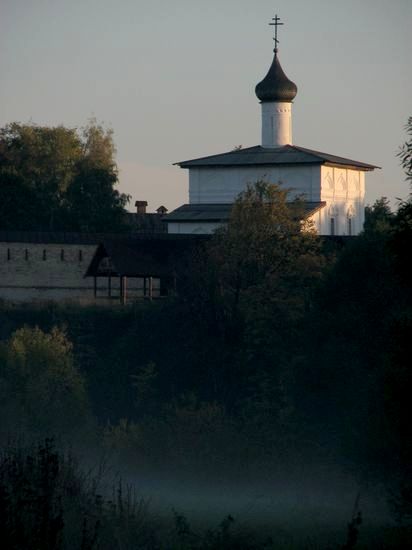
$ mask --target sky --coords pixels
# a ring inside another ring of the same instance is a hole
[[[81,128],[93,117],[113,129],[119,169],[120,190],[133,196],[128,208],[133,209],[135,200],[148,200],[150,212],[163,204],[170,210],[188,201],[188,172],[172,164],[180,161],[227,151],[239,145],[245,147],[260,144],[260,105],[254,93],[255,86],[266,74],[273,57],[272,29],[268,24],[277,13],[284,23],[279,32],[279,58],[286,75],[298,85],[298,94],[293,103],[293,144],[380,166],[380,170],[367,174],[366,202],[371,204],[382,195],[388,197],[395,208],[398,198],[406,198],[410,190],[396,154],[406,137],[405,125],[412,112],[412,0],[127,0],[0,0],[0,127],[13,121]]]

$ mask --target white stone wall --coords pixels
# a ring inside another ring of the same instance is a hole
[[[242,166],[238,167],[194,168],[189,168],[189,203],[233,203],[239,194],[246,189],[248,184],[253,184],[260,180],[276,184],[280,183],[283,187],[291,190],[291,198],[302,193],[307,201],[320,201],[320,191],[321,167],[317,165],[307,166],[254,166],[248,167]]]
[[[319,230],[320,234],[325,235],[330,235],[333,222],[335,235],[357,235],[362,231],[364,222],[365,200],[365,172],[360,170],[321,166],[321,200],[326,202],[326,206],[322,209]]]
[[[238,167],[194,168],[189,169],[189,202],[193,204],[215,203],[233,203],[241,192],[245,190],[248,184],[252,184],[259,180],[280,184],[291,191],[289,198],[299,195],[308,201],[325,201],[327,205],[312,216],[316,229],[320,235],[357,235],[362,231],[364,222],[365,196],[365,172],[360,170],[316,165],[301,166],[249,167],[242,166]],[[196,223],[168,223],[168,233],[212,233],[219,224],[202,222]]]
[[[292,144],[292,104],[289,102],[263,102],[261,105],[262,129],[262,134],[261,141],[262,147],[269,148],[274,148],[290,144]]]
[[[98,278],[98,299],[94,299],[94,278],[85,278],[84,275],[98,246],[89,244],[55,244],[0,242],[0,299],[14,303],[23,302],[44,302],[49,301],[86,303],[113,303],[114,299],[107,299],[107,280]],[[130,299],[143,296],[143,279],[137,278],[127,278],[127,294]],[[119,278],[112,278],[112,296],[119,296]],[[153,292],[154,298],[160,294],[160,283],[159,279],[153,279]]]

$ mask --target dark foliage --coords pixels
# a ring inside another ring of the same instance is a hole
[[[151,550],[159,548],[156,538],[154,524],[148,519],[147,506],[142,500],[138,500],[132,490],[119,482],[112,489],[112,498],[103,496],[100,491],[110,492],[103,485],[103,480],[99,472],[86,474],[80,469],[73,457],[58,451],[51,439],[35,447],[17,445],[9,446],[4,449],[0,458],[0,543],[9,550],[25,550],[29,548],[37,550],[108,550],[141,548]]]
[[[204,262],[204,257],[196,260],[178,299],[117,309],[63,307],[33,308],[1,308],[1,339],[6,339],[22,325],[38,326],[48,333],[54,326],[63,327],[73,346],[73,357],[84,378],[93,413],[104,432],[104,443],[144,467],[153,463],[182,470],[199,467],[205,476],[218,467],[232,476],[259,465],[269,470],[277,460],[294,461],[311,455],[314,460],[332,456],[364,480],[386,483],[398,515],[407,518],[411,482],[408,465],[412,458],[410,425],[412,293],[408,271],[412,244],[407,203],[393,215],[383,199],[369,209],[365,233],[343,245],[327,242],[322,255],[318,244],[311,242],[311,254],[319,256],[302,270],[299,249],[290,267],[305,282],[294,290],[295,276],[277,276],[275,285],[251,270],[246,284],[242,287],[234,310],[230,279],[220,280],[213,262]],[[265,304],[261,298],[268,287],[273,297]],[[212,252],[219,259],[222,245],[218,240]],[[226,253],[226,267],[231,263]]]
[[[143,473],[149,467],[208,476],[216,472],[239,479],[253,471],[266,472],[282,463],[331,460],[343,465],[363,483],[385,485],[394,516],[403,524],[410,522],[412,511],[411,443],[412,341],[412,287],[411,283],[412,201],[404,201],[394,214],[384,198],[368,208],[364,232],[354,239],[320,241],[314,234],[297,232],[297,217],[289,215],[280,189],[261,186],[240,198],[235,219],[191,263],[191,269],[179,276],[179,296],[159,303],[140,303],[117,309],[65,307],[1,307],[0,312],[0,391],[3,398],[3,417],[17,417],[62,433],[65,417],[86,424],[86,417],[69,412],[80,412],[85,390],[95,419],[101,444]],[[0,501],[7,527],[4,536],[10,548],[22,549],[31,530],[38,548],[64,548],[68,517],[75,517],[76,548],[135,548],[137,537],[141,548],[162,548],[137,501],[119,485],[111,499],[99,497],[92,482],[88,486],[67,461],[48,444],[33,452],[7,451],[2,461]],[[56,209],[62,207],[76,230],[103,228],[106,215],[119,222],[123,199],[112,189],[117,177],[112,166],[103,165],[104,149],[94,148],[91,134],[86,148],[94,162],[80,164],[75,154],[70,164],[73,173],[66,181],[55,168],[56,179],[46,180],[42,201],[53,188],[61,199],[40,223],[54,224]],[[177,513],[167,549],[264,548],[267,542],[234,531],[231,517],[208,534],[194,532],[184,517]],[[32,171],[2,168],[3,190],[14,192],[22,185],[22,196],[15,196],[18,214],[28,200],[28,229],[37,226],[36,210],[42,211],[30,184],[42,170],[41,157]],[[348,525],[346,549],[356,546],[362,519],[357,511]],[[50,334],[65,334],[62,354],[48,354],[44,340]],[[62,371],[73,373],[76,392],[69,392]],[[410,145],[406,144],[401,157],[408,176]],[[37,385],[41,375],[50,372],[56,384]],[[271,193],[271,208],[266,208],[258,194]],[[24,146],[8,150],[19,159]],[[75,504],[69,493],[73,484],[77,487]],[[68,472],[68,486],[62,481],[61,472]],[[101,196],[96,201],[92,189],[100,188]],[[48,425],[47,410],[54,411]]]
[[[125,230],[125,207],[129,199],[127,195],[119,193],[115,188],[118,181],[116,164],[114,158],[115,150],[111,132],[91,120],[87,126],[80,130],[60,126],[56,127],[44,127],[31,124],[11,123],[0,129],[0,230],[19,230],[110,232]]]

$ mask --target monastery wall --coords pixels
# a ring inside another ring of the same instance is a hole
[[[49,301],[68,302],[87,304],[112,304],[119,299],[119,280],[116,276],[111,279],[112,299],[108,299],[107,278],[98,278],[97,298],[94,297],[94,277],[84,277],[86,271],[97,248],[95,244],[70,244],[14,242],[0,242],[0,299],[13,303],[26,302],[45,302]],[[127,278],[127,293],[128,299],[143,297],[144,293],[144,280],[140,278]],[[160,288],[159,279],[153,279],[153,297],[159,296]]]

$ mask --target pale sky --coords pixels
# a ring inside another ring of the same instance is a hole
[[[260,144],[260,106],[253,89],[265,75],[272,60],[272,31],[267,22],[277,13],[284,23],[279,32],[279,57],[286,75],[298,85],[298,93],[293,106],[293,144],[381,166],[382,170],[367,175],[367,203],[381,196],[388,196],[395,206],[396,197],[406,198],[410,190],[395,154],[406,138],[405,125],[412,112],[412,0],[149,0],[0,0],[0,127],[11,121],[32,122],[42,125],[83,126],[91,116],[113,128],[120,174],[120,189],[132,195],[131,210],[135,200],[148,200],[150,212],[162,204],[171,209],[188,201],[187,171],[173,166],[174,162],[227,151],[240,144],[245,147]]]

